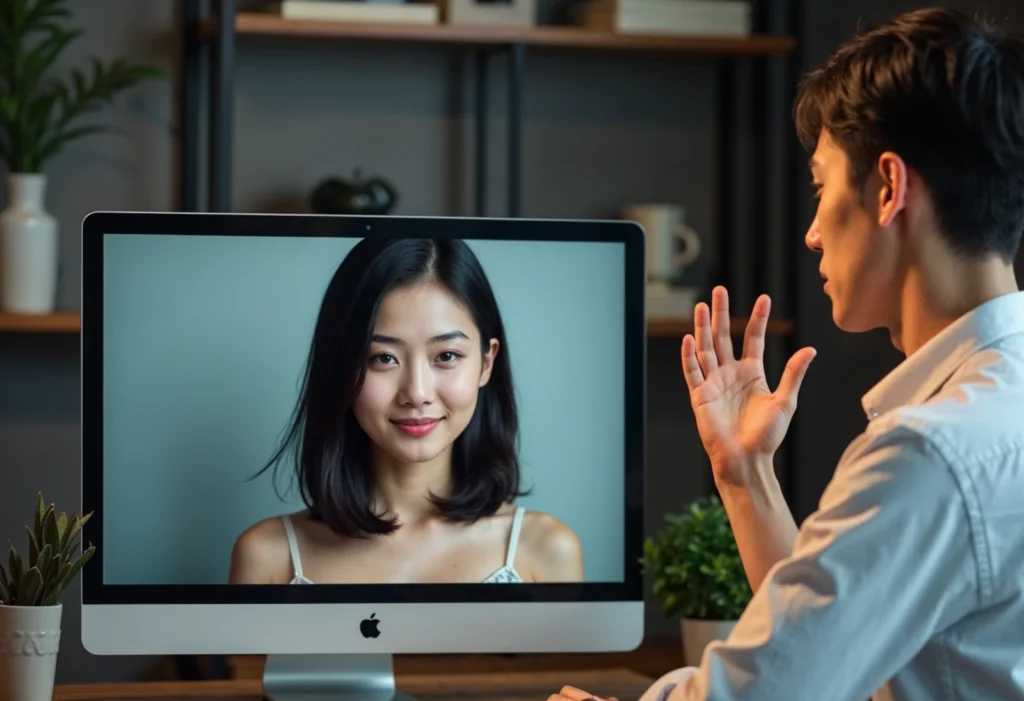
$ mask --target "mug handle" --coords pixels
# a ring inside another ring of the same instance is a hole
[[[684,267],[694,262],[701,252],[701,245],[700,238],[694,230],[687,226],[683,225],[678,225],[673,230],[673,236],[683,242],[684,246],[684,250],[676,254],[674,260],[676,266],[680,268]]]

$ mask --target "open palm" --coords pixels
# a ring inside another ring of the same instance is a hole
[[[713,290],[711,310],[702,302],[694,311],[695,334],[684,337],[681,352],[682,369],[687,384],[701,439],[719,480],[737,482],[736,466],[750,459],[770,458],[780,446],[795,412],[799,387],[816,352],[809,347],[798,351],[789,361],[777,389],[773,392],[767,384],[763,361],[765,337],[770,308],[770,298],[762,295],[756,302],[746,329],[741,358],[734,358],[730,324],[728,295],[723,287]]]

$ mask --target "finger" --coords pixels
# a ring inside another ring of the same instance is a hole
[[[718,364],[723,365],[734,360],[733,342],[731,336],[728,293],[725,287],[717,286],[712,293],[711,316],[711,325],[715,350],[717,354]]]
[[[766,330],[771,306],[771,299],[766,295],[761,295],[756,301],[752,310],[750,319],[746,327],[744,339],[743,357],[762,360],[764,351]]]
[[[791,357],[784,370],[778,387],[775,393],[779,400],[790,414],[796,410],[798,392],[811,363],[816,356],[816,350],[809,347],[800,350]]]
[[[702,302],[696,306],[694,314],[695,334],[697,349],[697,357],[705,377],[718,367],[717,359],[714,348],[710,318],[710,309],[706,303]]]
[[[696,354],[696,341],[692,335],[688,334],[684,336],[681,346],[681,363],[683,375],[689,390],[692,392],[703,383],[705,378],[697,359]]]

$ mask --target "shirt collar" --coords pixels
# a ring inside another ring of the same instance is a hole
[[[974,353],[1008,336],[1024,332],[1024,291],[1002,295],[989,300],[957,319],[900,364],[862,398],[862,405],[869,421],[899,406],[920,404],[936,393],[962,363]]]

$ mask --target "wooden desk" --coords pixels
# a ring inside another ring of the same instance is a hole
[[[652,679],[683,665],[682,646],[679,636],[648,636],[637,650],[626,652],[604,653],[531,653],[511,655],[462,655],[458,654],[430,655],[400,654],[394,656],[394,672],[396,677],[429,674],[491,674],[527,673],[566,670],[629,669]],[[259,679],[263,675],[264,656],[232,656],[227,660],[232,679]]]
[[[612,696],[622,701],[636,701],[652,682],[650,678],[627,669],[598,669],[506,673],[466,674],[396,674],[397,687],[402,691],[424,701],[542,701],[568,683],[606,698]],[[226,681],[181,682],[150,682],[114,684],[57,685],[52,701],[227,701],[261,701],[261,681],[257,679],[237,679]]]

